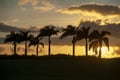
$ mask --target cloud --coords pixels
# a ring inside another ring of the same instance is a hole
[[[80,23],[80,26],[85,26],[86,27],[91,26],[91,31],[96,30],[103,31],[103,30],[111,32],[113,34],[111,36],[113,37],[120,38],[120,33],[119,35],[120,31],[119,33],[120,29],[120,23],[109,23],[105,21],[107,20],[102,21],[104,20],[96,20],[94,21],[84,21]]]
[[[22,7],[25,5],[30,4],[31,4],[33,9],[35,10],[39,10],[46,11],[53,10],[55,7],[52,3],[47,0],[19,0],[18,5]]]
[[[0,32],[5,32],[16,31],[25,30],[27,29],[20,28],[13,26],[3,23],[0,23]]]
[[[41,2],[38,0],[19,0],[18,5],[20,6],[28,4],[32,4],[34,6],[39,4]]]
[[[83,4],[85,5],[73,6],[68,8],[62,9],[57,10],[57,12],[59,12],[65,14],[81,14],[86,15],[84,14],[89,15],[94,15],[94,17],[97,13],[97,15],[106,16],[120,16],[120,7],[118,6],[110,5],[96,4]]]
[[[29,28],[22,28],[14,26],[1,22],[0,23],[0,32],[8,32],[13,31],[17,32],[20,31],[24,31],[28,30],[32,32],[38,32],[40,30],[38,28],[34,26],[30,26]],[[16,23],[16,18],[15,21]],[[13,21],[14,21],[14,20],[13,19]]]
[[[12,23],[15,23],[19,21],[16,17],[15,19],[11,20]]]
[[[35,6],[34,9],[36,10],[40,10],[47,11],[51,10],[55,8],[55,6],[46,0],[42,0],[41,2],[42,6],[41,7],[39,6]]]

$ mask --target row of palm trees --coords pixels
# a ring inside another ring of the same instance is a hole
[[[107,36],[106,38],[106,35],[110,35],[111,33],[107,31],[102,31],[100,32],[96,30],[93,30],[90,34],[90,27],[79,27],[78,25],[78,27],[70,25],[66,26],[68,27],[62,29],[62,36],[61,34],[60,39],[62,39],[69,36],[72,36],[73,53],[73,56],[75,56],[75,45],[77,41],[82,40],[84,39],[85,41],[85,52],[87,57],[88,55],[88,50],[89,50],[92,49],[97,55],[98,51],[98,47],[99,49],[99,58],[101,58],[101,52],[102,54],[101,49],[104,41],[105,44],[108,48],[109,50],[109,40]],[[38,57],[38,52],[39,44],[41,44],[43,48],[44,46],[44,44],[40,41],[44,38],[42,37],[48,37],[48,54],[50,57],[51,51],[51,37],[52,35],[56,35],[60,32],[61,32],[56,26],[52,25],[47,25],[49,26],[46,26],[40,29],[39,34],[36,36],[35,36],[31,34],[30,35],[30,31],[24,31],[16,32],[12,31],[8,36],[7,34],[5,41],[4,39],[4,43],[11,42],[14,46],[14,55],[18,54],[16,52],[17,43],[18,44],[22,42],[26,43],[25,44],[25,56],[27,56],[27,52],[28,44],[29,41],[29,46],[33,46],[32,45],[36,46],[36,53]],[[90,41],[90,45],[89,43]],[[89,49],[88,48],[89,46]]]

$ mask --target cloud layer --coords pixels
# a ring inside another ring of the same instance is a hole
[[[117,23],[108,23],[104,21],[100,20],[97,20],[93,21],[84,21],[80,23],[81,26],[85,26],[86,27],[91,26],[91,31],[96,30],[103,31],[104,30],[108,31],[112,33],[112,37],[120,38],[120,33],[119,35],[120,27],[120,23],[116,24]]]
[[[24,31],[28,30],[32,32],[38,32],[40,30],[38,28],[34,26],[30,26],[29,28],[20,28],[15,26],[9,25],[5,23],[0,22],[0,32],[8,32],[13,31],[17,32],[20,31]],[[0,34],[0,36],[1,36],[1,35]]]
[[[85,5],[74,6],[67,8],[58,10],[57,12],[68,14],[86,14],[84,13],[93,14],[94,16],[95,12],[97,14],[99,14],[103,16],[112,16],[119,15],[120,17],[120,7],[119,6],[109,5],[95,4],[83,4]]]
[[[0,32],[5,32],[16,31],[25,30],[27,29],[19,28],[18,28],[14,26],[8,25],[4,23],[0,23]]]
[[[28,4],[31,4],[33,9],[36,10],[48,11],[54,9],[55,7],[52,3],[47,0],[19,0],[18,5],[23,7],[24,6]]]

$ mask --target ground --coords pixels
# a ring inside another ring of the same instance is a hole
[[[0,80],[120,80],[120,59],[103,59],[99,60],[98,58],[92,57],[87,57],[89,58],[84,57],[80,57],[64,56],[54,56],[48,57],[50,56],[43,56],[45,57],[41,57],[33,58],[34,57],[26,58],[16,58],[18,59],[11,57],[13,58],[0,58]]]

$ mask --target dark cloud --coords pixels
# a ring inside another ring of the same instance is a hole
[[[104,16],[116,15],[120,15],[120,7],[118,6],[110,5],[96,4],[83,4],[85,5],[74,6],[67,8],[59,10],[57,11],[63,13],[69,13],[67,14],[71,13],[69,14],[74,13],[72,14],[76,13],[74,14],[85,12],[92,13],[90,12],[95,12],[100,14]]]
[[[120,38],[120,23],[116,24],[118,23],[105,23],[105,22],[101,20],[98,20],[94,21],[85,21],[80,23],[80,26],[85,26],[86,27],[91,26],[91,31],[94,30],[99,30],[100,31],[105,30],[111,32],[113,37],[115,37]],[[101,24],[104,23],[103,25]]]
[[[39,29],[33,26],[29,26],[31,27],[28,29],[15,27],[15,26],[8,25],[4,23],[0,23],[0,32],[5,32],[16,31],[16,32],[20,31],[24,31],[28,30],[32,32],[38,32],[39,30]]]
[[[71,45],[72,38],[71,37],[67,37],[63,39],[59,39],[59,37],[52,37],[51,39],[52,45]],[[44,37],[42,41],[44,44],[48,44],[48,38],[46,37],[45,38]]]
[[[26,30],[22,28],[18,28],[14,26],[9,25],[2,23],[0,23],[0,32],[6,32],[15,31]]]
[[[80,23],[80,27],[84,26],[85,27],[91,26],[90,32],[91,31],[95,30],[102,31],[104,30],[105,31],[109,31],[111,34],[111,36],[109,36],[110,41],[110,45],[114,45],[117,46],[115,45],[120,46],[120,41],[119,43],[120,39],[120,22],[119,24],[113,23],[106,23],[103,25],[101,25],[101,23],[105,22],[101,20],[97,20],[95,21],[84,21]]]
[[[102,31],[105,30],[111,32],[112,34],[110,37],[111,46],[112,45],[120,45],[120,41],[119,43],[120,37],[120,23],[116,24],[117,23],[111,23],[105,22],[108,20],[101,21],[103,20],[97,20],[95,21],[84,21],[80,23],[81,28],[83,26],[87,27],[90,26],[91,26],[91,30],[90,28],[91,31],[96,30]],[[55,36],[57,37],[53,37],[51,38],[52,44],[53,45],[71,45],[72,43],[71,44],[72,38],[71,37],[67,37],[61,40],[60,41],[59,36]],[[48,38],[46,37],[45,38],[44,37],[42,41],[44,44],[48,44]],[[79,42],[77,42],[77,45],[84,45],[84,41],[83,40]],[[0,38],[0,41],[3,42],[4,38]],[[13,26],[12,28],[10,27],[11,28],[9,29],[14,30]],[[8,26],[4,28],[6,28],[10,26],[7,25]],[[6,31],[10,31],[10,30],[6,30]],[[1,24],[4,25],[6,24]],[[32,28],[34,28],[33,26]],[[103,23],[105,24],[102,24]]]
[[[0,38],[0,43],[3,43],[5,38],[1,37]]]

